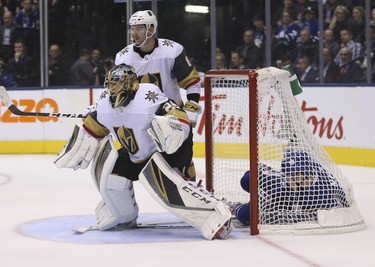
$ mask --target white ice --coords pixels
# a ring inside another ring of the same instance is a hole
[[[54,155],[0,155],[0,267],[60,267],[148,266],[180,267],[189,266],[210,266],[214,267],[225,266],[278,266],[375,266],[375,168],[356,167],[340,165],[340,168],[352,183],[356,200],[360,210],[366,221],[366,229],[359,232],[329,235],[305,235],[301,236],[283,235],[265,235],[251,236],[244,232],[244,238],[208,241],[201,239],[189,241],[100,244],[83,244],[55,241],[27,236],[19,231],[19,227],[29,222],[58,217],[82,215],[92,215],[100,198],[92,181],[88,169],[76,171],[65,169],[57,169],[53,164]],[[147,193],[138,181],[135,186],[137,200],[139,204],[141,213],[166,213]],[[204,159],[195,159],[199,177],[204,178]]]

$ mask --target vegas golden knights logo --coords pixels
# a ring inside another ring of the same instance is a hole
[[[138,76],[138,79],[140,83],[151,83],[157,86],[163,91],[161,79],[161,77],[160,73],[146,73],[148,74]]]
[[[136,140],[133,129],[124,127],[123,126],[121,127],[115,127],[115,131],[117,135],[118,139],[123,147],[131,154],[134,154],[138,152],[139,151],[139,147]]]

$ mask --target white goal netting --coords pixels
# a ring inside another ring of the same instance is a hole
[[[258,109],[256,136],[257,143],[256,147],[249,147],[250,139],[249,118],[254,115],[249,112],[249,92],[256,89],[249,86],[249,75],[231,75],[228,71],[222,74],[206,74],[211,78],[210,95],[205,97],[212,98],[212,117],[205,120],[212,119],[212,157],[210,161],[212,165],[212,184],[215,196],[223,198],[232,205],[249,202],[250,196],[240,185],[241,176],[250,169],[250,160],[258,160],[258,227],[261,232],[334,232],[351,231],[364,228],[364,221],[357,208],[351,185],[347,179],[316,139],[309,128],[297,101],[292,94],[288,72],[271,67],[258,70],[256,80],[257,93],[256,98]],[[257,159],[250,159],[250,149],[257,149]]]

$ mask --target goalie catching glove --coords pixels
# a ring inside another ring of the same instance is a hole
[[[184,126],[176,117],[172,115],[166,116],[155,116],[152,120],[152,127],[147,130],[150,137],[154,143],[158,152],[165,152],[168,154],[172,154],[177,151],[187,137],[188,133],[185,133],[183,128]]]
[[[187,114],[190,121],[192,127],[195,127],[198,119],[199,114],[201,113],[201,109],[200,105],[197,102],[190,100],[186,102],[184,108],[183,108],[186,113]]]
[[[99,141],[86,132],[82,126],[76,125],[74,129],[73,133],[67,143],[59,153],[54,163],[58,168],[72,168],[76,170],[80,168],[83,169],[87,168],[95,154],[99,144]]]

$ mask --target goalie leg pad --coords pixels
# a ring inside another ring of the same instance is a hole
[[[159,153],[155,153],[151,158],[139,175],[139,179],[149,193],[159,204],[172,213],[196,228],[200,230],[202,234],[206,239],[210,240],[214,238],[226,228],[228,233],[230,230],[230,223],[231,213],[228,206],[214,197],[214,196],[202,187],[197,185],[193,182],[187,182],[173,170]]]
[[[116,162],[118,155],[118,153],[115,148],[111,136],[110,136],[103,139],[97,153],[92,165],[91,172],[94,182],[98,190],[102,197],[102,200],[96,209],[97,225],[100,230],[105,230],[113,227],[119,224],[132,222],[136,220],[139,210],[136,201],[132,182],[124,177],[111,174],[113,167]]]
[[[95,211],[97,219],[97,225],[100,230],[105,230],[113,227],[119,224],[131,223],[135,222],[138,215],[139,209],[135,197],[132,181],[120,176],[109,175],[108,179],[102,179],[100,189],[101,187],[100,193],[103,199],[99,204]]]

